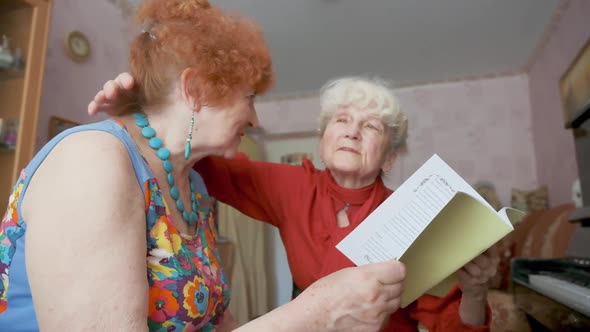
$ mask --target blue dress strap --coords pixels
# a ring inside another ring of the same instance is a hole
[[[24,180],[21,195],[21,199],[19,200],[17,209],[20,220],[24,220],[21,213],[21,203],[31,179],[38,168],[53,149],[60,142],[66,137],[72,134],[83,131],[103,131],[111,134],[118,138],[125,146],[131,160],[135,173],[136,178],[141,189],[145,191],[144,184],[147,180],[154,177],[154,176],[134,141],[132,139],[124,126],[117,121],[108,119],[103,121],[85,125],[77,126],[64,131],[59,134],[47,143],[34,157],[24,170],[26,177]]]

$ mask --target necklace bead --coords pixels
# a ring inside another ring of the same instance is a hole
[[[170,151],[166,148],[162,148],[164,147],[161,148],[157,150],[157,154],[158,158],[164,161],[166,161],[169,159],[170,155]]]
[[[180,197],[180,192],[175,185],[175,181],[172,172],[174,168],[172,163],[169,159],[170,155],[170,151],[166,148],[162,147],[163,143],[161,139],[156,136],[155,130],[149,125],[149,121],[144,113],[135,113],[133,115],[136,125],[140,127],[142,136],[149,140],[149,146],[156,151],[158,158],[163,161],[163,167],[167,174],[167,181],[170,187],[170,196],[174,199],[177,210],[181,213],[182,217],[186,223],[192,226],[197,225],[198,217],[196,213],[198,206],[196,200],[196,187],[192,181],[191,177],[188,178],[190,190],[191,204],[190,203],[191,212],[186,211],[185,206]]]
[[[165,160],[163,163],[163,167],[164,169],[167,173],[171,173],[173,169],[173,165],[172,164],[169,160]]]
[[[149,124],[147,120],[147,118],[143,117],[145,118],[136,118],[135,124],[138,125],[138,126],[143,128]]]
[[[179,197],[179,190],[174,186],[173,185],[170,189],[170,194],[173,199],[177,200]]]
[[[158,149],[162,146],[162,142],[160,138],[156,137],[154,137],[150,139],[149,142],[150,147],[154,149]]]
[[[153,138],[155,135],[155,131],[152,127],[146,126],[147,127],[143,127],[141,133],[142,131],[142,136],[149,139]]]

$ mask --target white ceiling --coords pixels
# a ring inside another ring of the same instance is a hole
[[[552,0],[210,0],[213,4],[252,17],[261,25],[272,51],[277,80],[273,95],[291,95],[314,91],[330,78],[345,75],[358,74],[379,75],[400,85],[449,80],[496,73],[503,73],[522,70],[542,36],[559,1]]]

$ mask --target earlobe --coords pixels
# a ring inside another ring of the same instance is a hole
[[[397,158],[397,154],[395,152],[391,152],[390,154],[389,152],[383,164],[382,169],[383,173],[387,173],[391,171]]]

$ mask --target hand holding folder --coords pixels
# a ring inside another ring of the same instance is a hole
[[[353,231],[337,245],[338,249],[356,264],[361,265],[393,259],[397,259],[405,264],[407,270],[406,285],[401,301],[401,307],[405,307],[426,292],[440,296],[446,294],[456,282],[453,273],[486,250],[513,230],[512,224],[522,219],[525,213],[509,208],[504,208],[497,212],[463,179],[438,156],[434,155],[423,165]]]

